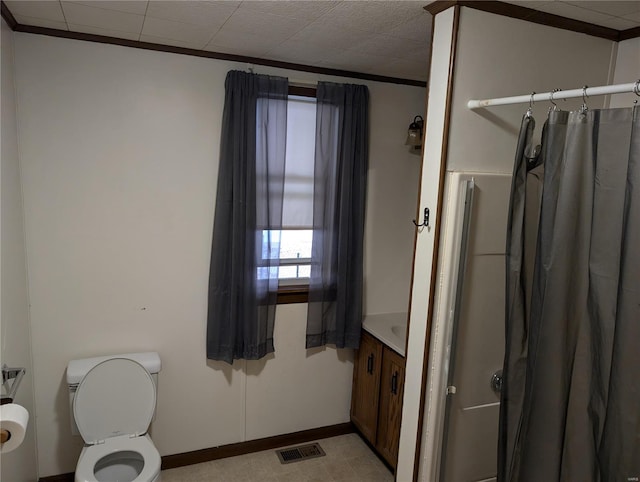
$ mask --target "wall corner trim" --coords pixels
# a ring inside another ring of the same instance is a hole
[[[440,254],[441,222],[437,222],[432,258],[432,270],[430,275],[428,312],[426,321],[427,329],[424,345],[419,411],[418,429],[416,435],[416,446],[414,458],[413,482],[417,482],[419,477],[420,461],[422,446],[422,438],[424,427],[424,416],[426,405],[429,362],[431,351],[431,341],[438,270],[438,261]],[[461,6],[456,3],[454,10],[449,57],[448,74],[442,137],[442,145],[440,154],[441,162],[438,177],[438,189],[436,213],[435,219],[442,220],[444,197],[444,188],[448,155],[455,71],[457,57]]]

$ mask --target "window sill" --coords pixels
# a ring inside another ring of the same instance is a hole
[[[277,297],[277,304],[308,303],[309,285],[293,285],[291,286],[285,286],[279,287]]]

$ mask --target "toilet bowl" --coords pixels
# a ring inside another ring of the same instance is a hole
[[[77,387],[73,401],[73,415],[79,432],[86,444],[80,455],[75,474],[75,482],[159,482],[160,476],[161,458],[147,431],[155,411],[156,399],[156,386],[149,372],[139,362],[126,358],[109,358],[94,365],[84,376]]]
[[[136,482],[140,481],[149,482],[159,482],[160,476],[161,459],[159,454],[148,435],[131,438],[127,435],[107,440],[104,444],[83,447],[76,469],[75,476],[76,482]]]

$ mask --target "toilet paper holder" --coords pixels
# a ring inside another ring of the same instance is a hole
[[[26,372],[25,368],[20,367],[16,368],[11,368],[4,364],[1,369],[2,373],[2,385],[5,386],[10,380],[14,380],[7,389],[7,393],[0,395],[0,404],[12,403],[15,398],[19,385]]]

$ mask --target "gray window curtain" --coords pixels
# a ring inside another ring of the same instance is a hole
[[[369,109],[369,94],[366,86],[320,82],[317,88],[316,144],[314,178],[313,235],[306,341],[306,348],[332,344],[339,348],[358,348],[360,340],[363,304],[363,246],[368,163]]]
[[[544,175],[535,260],[529,310],[526,303],[528,281],[521,271],[526,232],[525,199],[522,171],[516,166],[512,193],[507,268],[507,340],[505,360],[505,390],[502,394],[498,480],[514,482],[564,481],[599,482],[636,480],[640,475],[640,260],[640,110],[628,108],[577,112],[551,112],[543,136]],[[533,129],[527,122],[523,130]]]
[[[288,81],[284,78],[230,71],[226,78],[219,167],[210,270],[207,329],[207,358],[232,363],[234,359],[258,359],[274,351],[273,334],[278,284],[278,260],[279,246],[271,231],[280,229],[282,217],[286,139]]]

